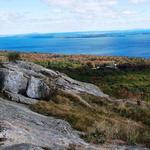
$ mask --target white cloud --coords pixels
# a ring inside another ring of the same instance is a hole
[[[127,28],[133,28],[137,26],[141,28],[144,26],[150,26],[146,21],[142,22],[141,19],[144,19],[145,12],[142,12],[143,8],[135,9],[141,5],[136,5],[133,7],[129,7],[129,5],[134,4],[142,3],[148,0],[127,0],[131,3],[126,3],[122,8],[122,4],[121,0],[41,0],[42,4],[47,4],[42,6],[37,6],[35,2],[35,9],[33,6],[29,9],[27,9],[30,12],[23,12],[27,10],[23,9],[15,5],[18,9],[0,9],[0,34],[5,33],[12,33],[35,32],[57,32],[62,31],[66,32],[67,31],[100,30],[107,30]],[[146,13],[146,18],[149,18],[148,13]]]
[[[106,0],[108,1],[104,0],[85,0],[87,1],[83,0],[42,0],[44,1],[50,5],[52,6],[56,5],[54,6],[67,7],[73,8],[74,7],[75,9],[75,6],[80,6],[90,4],[94,3],[98,5],[103,5],[107,6],[106,5],[108,6],[117,4],[118,0]]]
[[[61,13],[61,14],[59,13],[60,17],[62,16],[62,19],[66,18],[65,17],[69,18],[74,18],[74,20],[77,19],[77,21],[83,20],[94,19],[102,19],[103,17],[116,18],[117,16],[117,15],[116,11],[113,10],[113,6],[115,6],[118,4],[118,0],[85,0],[87,1],[83,0],[42,0],[45,2],[49,5],[50,9],[57,9],[58,12],[62,12]],[[57,17],[57,14],[56,15]]]
[[[133,10],[125,10],[121,13],[123,14],[129,16],[127,15],[132,16],[130,15],[134,16],[132,15],[137,15],[137,12]]]
[[[130,0],[132,3],[137,4],[147,2],[149,0]]]
[[[13,23],[11,24],[21,22],[25,19],[25,15],[24,17],[23,13],[9,12],[5,11],[1,11],[0,14],[0,22],[2,22],[2,24],[9,24]]]

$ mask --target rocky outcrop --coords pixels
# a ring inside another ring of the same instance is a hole
[[[8,99],[0,98],[0,150],[23,150],[35,150],[33,149],[42,150],[49,149],[58,150],[63,150],[75,148],[78,149],[91,149],[96,150],[97,148],[86,143],[81,139],[76,131],[71,128],[70,124],[65,121],[49,117],[44,116],[31,111],[28,107],[28,105],[22,105],[25,104],[33,104],[38,102],[38,100],[45,100],[48,98],[50,99],[52,93],[56,90],[62,90],[76,94],[85,92],[91,94],[98,96],[107,97],[107,95],[103,94],[98,87],[91,84],[83,83],[72,79],[63,74],[54,71],[35,64],[21,61],[14,62],[16,63],[11,62],[7,63],[3,63],[0,67],[0,92],[2,92],[4,97]]]
[[[92,84],[88,83],[80,82],[72,79],[67,76],[61,75],[61,76],[57,78],[55,83],[57,86],[58,87],[59,87],[68,91],[74,92],[77,93],[86,93],[91,94],[96,96],[105,97],[109,97],[101,91],[100,90],[98,87]]]
[[[84,148],[82,149],[86,149],[89,147],[93,148],[91,149],[96,149],[83,141],[76,132],[76,131],[71,128],[70,124],[69,124],[65,121],[53,118],[54,117],[47,117],[33,112],[25,106],[24,105],[8,101],[4,99],[0,98],[0,145],[1,145],[0,149],[2,149],[9,150],[11,146],[15,148],[24,147],[30,147],[27,149],[32,149],[32,145],[36,145],[37,147],[41,147],[50,148],[54,150],[59,149],[65,149],[69,148],[70,145],[74,145]],[[22,145],[22,143],[32,144],[30,145]]]
[[[34,104],[38,102],[38,100],[36,99],[29,98],[19,94],[13,93],[6,91],[2,93],[4,94],[3,95],[9,99],[9,100],[24,104],[28,104],[31,105],[29,104]]]
[[[19,61],[15,62],[3,63],[0,68],[0,89],[3,91],[7,91],[14,94],[20,94],[26,97],[34,99],[46,99],[46,98],[51,96],[52,91],[59,89],[64,90],[75,93],[86,93],[96,95],[94,96],[109,97],[103,93],[99,88],[92,84],[85,83],[74,80],[65,75],[43,67],[32,63],[22,61]]]
[[[23,144],[18,144],[10,146],[5,147],[0,150],[45,150],[45,149],[31,144],[21,143]]]

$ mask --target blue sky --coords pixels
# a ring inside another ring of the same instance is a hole
[[[150,0],[0,0],[0,35],[9,34],[19,34],[40,32],[44,33],[51,32],[58,32],[91,31],[119,30],[136,29],[146,29],[150,28]]]

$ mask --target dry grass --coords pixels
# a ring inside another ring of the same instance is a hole
[[[51,99],[57,103],[62,103],[60,104],[64,103],[68,103],[70,101],[74,102],[76,105],[76,103],[86,107],[89,108],[91,108],[90,104],[86,101],[80,96],[74,93],[67,91],[59,90],[55,92],[54,96],[55,97]]]
[[[46,115],[54,116],[58,118],[64,119],[72,124],[73,127],[81,131],[89,131],[88,127],[89,128],[93,123],[93,121],[92,117],[89,117],[89,115],[87,111],[85,110],[81,111],[82,108],[75,106],[63,104],[57,104],[53,102],[48,102],[42,101],[38,103],[31,107],[34,111],[45,114]],[[90,116],[93,116],[94,115],[92,112]]]
[[[115,62],[122,67],[123,67],[127,65],[137,65],[139,64],[148,65],[150,64],[150,60],[148,59],[138,58],[120,57],[108,56],[104,56],[86,55],[71,55],[53,54],[47,54],[29,53],[22,53],[21,56],[22,59],[25,60],[34,62],[45,63],[46,66],[47,62],[64,62],[68,61],[73,63],[77,63],[85,65],[94,67],[103,65],[108,64],[112,64],[110,63]],[[7,51],[0,51],[0,60],[1,58],[5,60],[6,57],[8,53]]]
[[[69,122],[72,126],[74,128],[80,131],[84,131],[86,133],[83,137],[86,141],[91,142],[96,144],[99,143],[103,143],[118,139],[123,141],[129,144],[137,144],[135,143],[149,144],[150,136],[150,131],[149,127],[145,124],[133,120],[123,116],[118,112],[114,111],[113,108],[115,109],[116,108],[116,104],[100,97],[96,97],[89,95],[82,95],[82,97],[86,97],[87,102],[95,109],[90,109],[81,104],[78,96],[73,96],[75,95],[64,91],[61,93],[58,94],[60,95],[55,95],[49,102],[43,101],[31,106],[31,109],[37,112],[50,116],[55,116],[55,117],[63,119]]]

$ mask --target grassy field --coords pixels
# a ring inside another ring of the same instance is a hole
[[[54,95],[48,99],[50,101],[41,101],[36,104],[31,106],[31,109],[35,111],[49,116],[54,116],[63,119],[67,121],[76,129],[85,133],[80,135],[87,141],[95,144],[106,143],[129,144],[133,145],[138,144],[142,144],[150,147],[150,60],[148,59],[137,58],[119,57],[115,57],[80,55],[71,55],[69,56],[65,55],[43,54],[34,54],[21,54],[21,59],[34,62],[48,68],[60,71],[75,79],[86,82],[92,83],[96,85],[102,89],[106,94],[110,95],[112,100],[105,99],[103,98],[85,94],[79,95],[62,91],[56,91]],[[7,61],[7,53],[0,52],[0,61]],[[117,64],[117,68],[110,67],[113,63]]]

